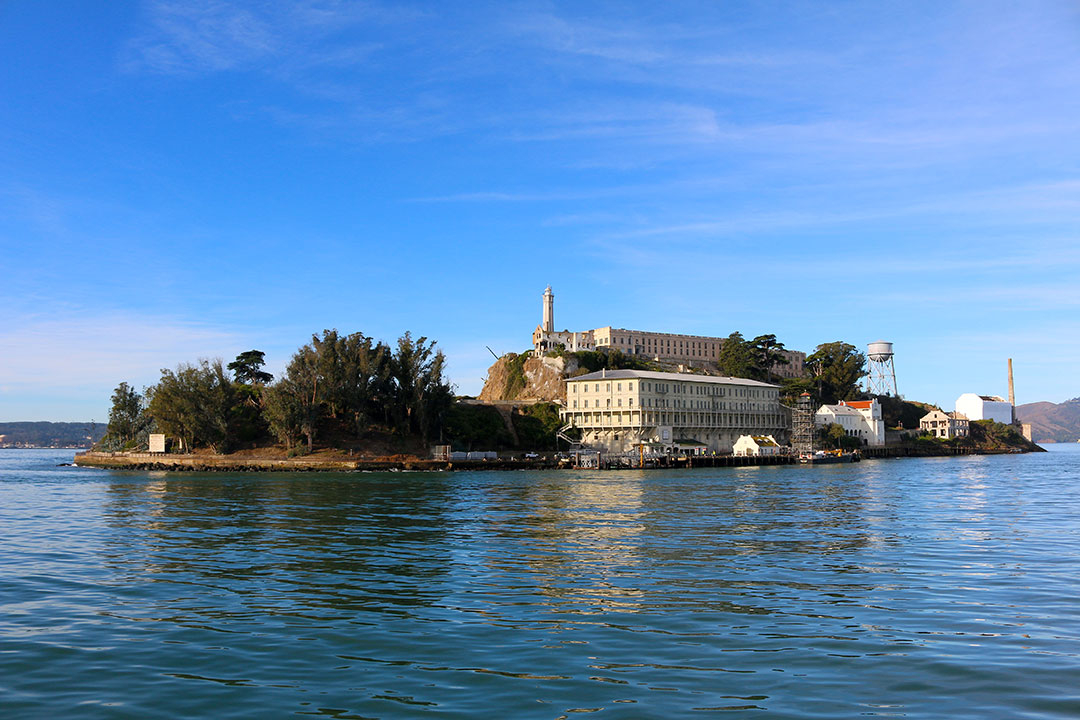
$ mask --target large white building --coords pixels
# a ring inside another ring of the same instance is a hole
[[[970,421],[983,420],[991,420],[1005,424],[1013,424],[1013,405],[999,396],[983,396],[972,393],[965,393],[956,400],[955,411],[967,417]]]
[[[534,331],[532,339],[535,352],[541,354],[562,347],[570,351],[604,349],[613,349],[634,357],[680,362],[688,366],[715,366],[719,358],[721,347],[726,338],[630,330],[608,326],[580,332],[554,331],[553,310],[553,295],[550,285],[544,292],[543,321]],[[783,361],[773,366],[773,372],[781,377],[793,378],[803,376],[806,354],[800,351],[782,350]]]
[[[774,385],[745,379],[700,375],[630,370],[602,371],[567,379],[566,406],[560,411],[563,421],[581,430],[583,444],[609,452],[627,452],[643,444],[660,453],[687,451],[729,453],[740,435],[786,437],[789,432],[789,420],[779,401],[779,388]]]
[[[843,401],[835,405],[823,405],[815,414],[815,425],[819,428],[829,424],[837,424],[844,428],[847,435],[858,439],[866,446],[880,446],[885,444],[885,428],[880,403],[874,399],[867,401]]]

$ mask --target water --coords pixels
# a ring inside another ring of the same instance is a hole
[[[876,461],[850,465],[604,473],[545,472],[433,474],[206,474],[128,473],[57,467],[72,452],[0,450],[0,716],[7,718],[331,717],[336,718],[568,718],[587,712],[602,718],[748,717],[1069,718],[1080,717],[1080,446],[1053,446],[1050,454]]]

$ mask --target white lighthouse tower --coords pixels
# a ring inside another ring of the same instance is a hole
[[[543,313],[542,330],[549,333],[554,332],[553,307],[553,302],[554,296],[550,284],[546,289],[543,296]]]

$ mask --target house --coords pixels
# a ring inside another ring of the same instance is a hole
[[[858,438],[864,446],[881,446],[885,444],[885,426],[882,416],[880,403],[875,399],[865,401],[842,401],[835,405],[822,405],[815,414],[815,425],[819,428],[831,424],[841,425],[849,437]]]
[[[733,454],[737,456],[770,456],[779,455],[781,451],[780,446],[772,435],[763,436],[743,435],[735,442],[733,449]]]
[[[958,412],[946,413],[940,410],[934,410],[920,419],[920,429],[937,438],[949,439],[957,437],[967,437],[969,430],[969,421],[967,417]]]

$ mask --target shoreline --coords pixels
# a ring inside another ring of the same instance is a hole
[[[100,469],[142,471],[193,472],[383,472],[410,471],[433,472],[484,470],[493,471],[572,469],[566,462],[546,459],[508,459],[449,461],[416,458],[402,459],[393,458],[353,459],[308,457],[296,458],[248,458],[225,455],[186,455],[147,453],[117,453],[89,451],[74,455],[73,465]],[[669,462],[643,467],[615,467],[610,469],[631,469],[646,470],[714,467],[736,467],[799,464],[795,456],[725,456],[675,457]],[[922,457],[953,457],[969,455],[1027,454],[1028,450],[1019,450],[951,448],[948,452],[926,452],[923,448],[900,447],[864,449],[861,453],[863,459],[892,459]]]

